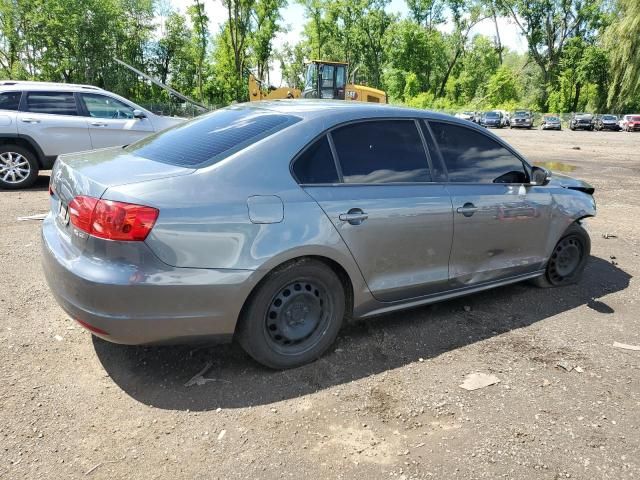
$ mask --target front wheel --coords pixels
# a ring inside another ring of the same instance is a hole
[[[237,339],[245,351],[258,362],[273,369],[285,369],[300,366],[319,358],[333,343],[341,327],[345,311],[345,292],[341,281],[333,270],[321,261],[305,259],[281,267],[270,273],[252,295],[238,324]]]
[[[563,236],[556,245],[547,263],[544,274],[533,280],[534,284],[540,287],[545,288],[568,285],[576,283],[580,280],[589,257],[591,244],[589,235],[581,225],[574,223],[568,228]]]
[[[33,185],[37,179],[39,170],[39,166],[34,154],[30,151],[17,145],[8,144],[0,146],[0,188],[7,189],[16,189],[27,188]]]

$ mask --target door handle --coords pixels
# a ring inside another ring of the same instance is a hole
[[[95,121],[97,122],[90,122],[90,125],[98,127],[106,127],[107,125],[107,123],[103,122]]]
[[[27,117],[23,118],[20,120],[25,123],[40,123],[40,120],[35,118]]]
[[[467,202],[462,207],[458,207],[456,211],[466,217],[470,217],[479,209],[473,203]]]
[[[351,208],[347,213],[339,214],[339,221],[347,222],[352,225],[360,225],[364,220],[368,219],[368,214],[364,212],[358,208]]]

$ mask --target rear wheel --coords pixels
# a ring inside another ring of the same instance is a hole
[[[545,288],[568,285],[576,283],[580,280],[590,254],[590,239],[588,233],[581,225],[574,223],[567,230],[563,236],[556,245],[547,264],[544,274],[532,281],[539,287]]]
[[[7,189],[18,189],[30,187],[34,184],[38,176],[39,166],[34,154],[30,151],[22,147],[15,145],[10,144],[0,146],[0,188]]]
[[[258,362],[270,368],[279,369],[293,368],[310,362],[321,356],[334,341],[340,329],[345,312],[345,295],[342,283],[336,274],[324,263],[314,260],[303,260],[284,266],[270,273],[250,299],[238,326],[237,339],[245,351]]]

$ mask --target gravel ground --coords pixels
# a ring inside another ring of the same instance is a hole
[[[125,478],[130,479],[177,478],[396,478],[625,479],[640,478],[640,352],[614,348],[613,342],[640,345],[638,278],[640,274],[640,134],[597,132],[555,132],[503,130],[499,133],[535,162],[553,162],[595,185],[599,216],[589,222],[593,255],[580,285],[545,291],[521,284],[346,326],[331,352],[315,363],[292,371],[273,372],[256,365],[235,345],[208,347],[122,347],[93,338],[65,315],[50,295],[40,268],[39,222],[17,222],[18,216],[44,212],[47,207],[47,175],[30,191],[0,193],[0,478]],[[475,372],[496,375],[499,383],[473,392],[459,388],[466,375]],[[206,367],[205,382],[188,382]]]

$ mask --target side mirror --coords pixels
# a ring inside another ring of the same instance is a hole
[[[141,119],[146,118],[146,114],[142,111],[138,109],[134,109],[133,112],[133,117],[139,119]]]
[[[532,166],[530,183],[533,185],[539,185],[543,186],[548,184],[550,180],[552,175],[550,171],[544,168],[536,166]]]

